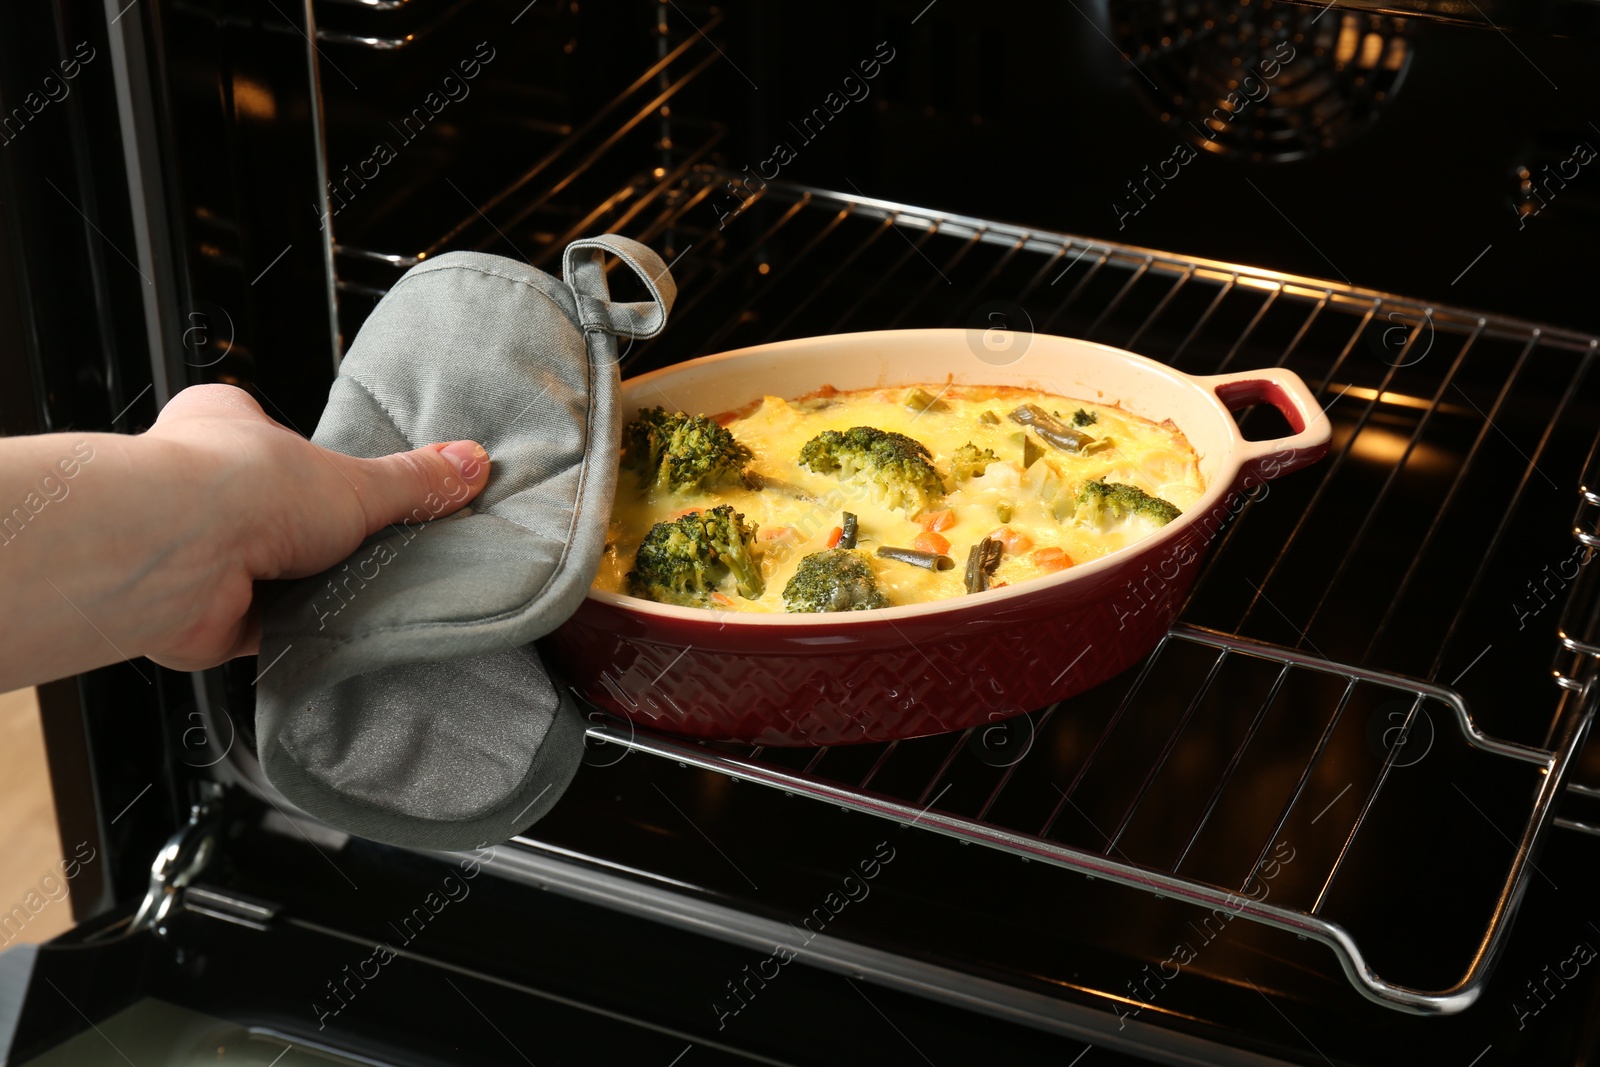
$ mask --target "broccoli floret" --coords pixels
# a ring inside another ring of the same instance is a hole
[[[752,457],[751,450],[738,442],[729,430],[703,415],[690,416],[682,412],[668,413],[659,407],[640,410],[637,418],[626,426],[623,433],[623,464],[639,473],[644,480],[658,489],[678,492],[705,491],[720,483],[736,481]]]
[[[1072,416],[1072,422],[1074,426],[1081,427],[1097,423],[1097,414],[1080,408],[1075,411]]]
[[[839,478],[872,487],[883,505],[916,513],[944,494],[943,480],[933,465],[930,452],[923,444],[905,435],[869,427],[854,427],[845,431],[826,430],[806,443],[800,451],[799,462],[816,473],[837,473]]]
[[[879,587],[867,558],[857,550],[835,548],[812,553],[803,558],[795,574],[786,586],[782,595],[788,612],[827,612],[874,609],[891,606],[889,600]]]
[[[1076,502],[1076,517],[1079,522],[1104,530],[1115,524],[1130,519],[1143,519],[1157,527],[1163,526],[1181,514],[1180,510],[1168,501],[1148,494],[1134,486],[1121,483],[1109,483],[1102,480],[1088,482],[1081,489]]]
[[[743,516],[728,505],[721,505],[704,512],[692,512],[676,519],[656,523],[648,533],[637,551],[633,570],[627,575],[627,589],[632,595],[661,602],[689,606],[705,606],[718,585],[731,575],[740,594],[749,599],[761,597],[765,588],[755,550],[756,525],[745,525]]]
[[[951,471],[954,478],[959,481],[982,475],[990,463],[996,462],[998,458],[992,450],[986,448],[981,450],[969,442],[956,450],[952,458]]]

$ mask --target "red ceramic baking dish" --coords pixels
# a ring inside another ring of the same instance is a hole
[[[1207,491],[1187,512],[1136,545],[1044,578],[940,602],[836,614],[752,614],[677,607],[592,589],[572,617],[545,641],[552,663],[587,699],[645,726],[690,736],[774,745],[823,745],[904,738],[961,729],[1048,705],[1107,680],[1141,659],[1168,629],[1220,524],[1268,481],[1318,460],[1327,450],[1331,425],[1301,378],[1280,367],[1198,378],[1127,351],[1074,339],[1041,335],[1013,337],[1008,352],[991,351],[977,332],[935,329],[858,333],[794,340],[697,359],[622,382],[623,417],[654,404],[707,415],[735,409],[764,395],[802,396],[826,384],[842,390],[945,382],[1021,386],[1121,407],[1153,421],[1172,420],[1196,450]],[[1282,440],[1246,441],[1230,412],[1260,401],[1279,408],[1295,432]]]

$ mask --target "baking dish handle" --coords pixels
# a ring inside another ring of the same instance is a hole
[[[1299,375],[1285,368],[1270,368],[1210,376],[1196,376],[1195,381],[1203,387],[1212,390],[1231,412],[1258,403],[1269,403],[1281,413],[1294,431],[1290,436],[1262,441],[1241,440],[1238,445],[1243,467],[1267,481],[1309,465],[1326,455],[1331,437],[1331,424],[1316,397]]]

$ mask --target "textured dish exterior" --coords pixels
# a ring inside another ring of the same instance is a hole
[[[1276,450],[1273,442],[1245,442],[1215,389],[1237,402],[1260,399],[1257,381],[1197,379],[1128,353],[1070,339],[1034,336],[1027,365],[991,366],[974,357],[966,330],[924,330],[836,336],[772,345],[698,360],[623,383],[623,409],[667,399],[685,409],[710,413],[736,406],[765,393],[800,395],[825,382],[846,389],[942,379],[949,372],[958,383],[1031,385],[1071,396],[1117,402],[1145,417],[1172,417],[1199,454],[1208,490],[1187,514],[1133,547],[1056,575],[985,594],[898,609],[827,616],[764,616],[669,608],[592,590],[571,619],[543,641],[551,663],[588,700],[648,727],[689,736],[772,745],[826,745],[913,737],[982,725],[1072,696],[1116,675],[1141,659],[1168,629],[1192,584],[1209,541],[1243,489],[1320,458],[1327,439]]]
[[[1029,598],[1003,613],[976,604],[902,623],[872,622],[821,642],[814,631],[758,630],[713,622],[678,626],[644,621],[627,609],[589,599],[547,642],[556,650],[555,664],[594,702],[650,728],[698,737],[775,745],[824,745],[915,737],[992,722],[1074,695],[1120,673],[1144,656],[1170,625],[1198,569],[1198,552],[1170,581],[1150,582],[1155,595],[1142,603],[1117,599],[1148,562],[1130,552],[1121,566],[1075,588],[1073,598]]]

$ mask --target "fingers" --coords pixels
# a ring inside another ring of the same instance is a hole
[[[354,459],[338,456],[356,486],[367,522],[366,535],[390,524],[400,522],[420,523],[452,513],[473,499],[488,481],[489,459],[487,452],[474,441],[458,441],[431,445],[411,451],[374,459]]]

